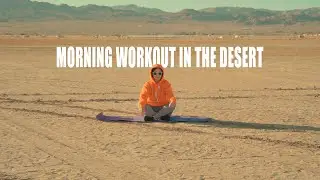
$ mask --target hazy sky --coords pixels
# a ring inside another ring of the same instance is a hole
[[[56,4],[60,4],[62,3],[77,6],[89,4],[93,4],[110,6],[119,5],[135,4],[141,6],[154,8],[158,8],[167,11],[171,11],[175,12],[185,8],[200,9],[209,7],[230,6],[250,7],[257,8],[263,8],[275,10],[283,10],[305,8],[316,7],[320,7],[320,0],[35,0],[38,1],[43,1],[52,3]]]

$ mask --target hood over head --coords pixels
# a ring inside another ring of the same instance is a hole
[[[152,72],[153,70],[158,68],[161,69],[162,72],[162,76],[160,81],[162,81],[164,78],[164,69],[162,65],[160,64],[154,64],[150,70],[149,72],[149,76],[152,81],[155,82],[153,77]]]

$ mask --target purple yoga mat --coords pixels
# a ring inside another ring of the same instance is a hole
[[[103,121],[111,122],[112,121],[116,121],[133,122],[144,122],[144,118],[141,116],[107,116],[102,113],[101,113],[96,116],[96,119]],[[190,116],[172,116],[169,122],[208,122],[212,119],[207,117]],[[153,121],[156,122],[167,122],[165,121]]]
[[[104,113],[101,113],[96,116],[96,119],[103,121],[120,121],[135,122],[143,122],[144,120],[142,116],[133,116],[135,117],[129,116],[131,117],[123,116],[107,116],[102,114]]]

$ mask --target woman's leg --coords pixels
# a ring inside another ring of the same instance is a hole
[[[145,116],[148,116],[151,117],[153,116],[158,112],[154,111],[153,107],[147,104],[145,107]]]
[[[161,110],[156,113],[153,117],[155,118],[153,119],[159,119],[164,116],[171,116],[173,112],[175,109],[175,107],[169,107],[168,105],[164,105],[166,106],[163,106]]]

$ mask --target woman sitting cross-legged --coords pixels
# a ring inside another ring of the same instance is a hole
[[[164,69],[160,64],[155,64],[150,70],[150,80],[146,82],[141,90],[139,100],[139,105],[140,111],[142,116],[144,116],[145,121],[162,120],[169,121],[172,114],[175,109],[176,105],[176,99],[173,92],[171,85],[164,77]]]

